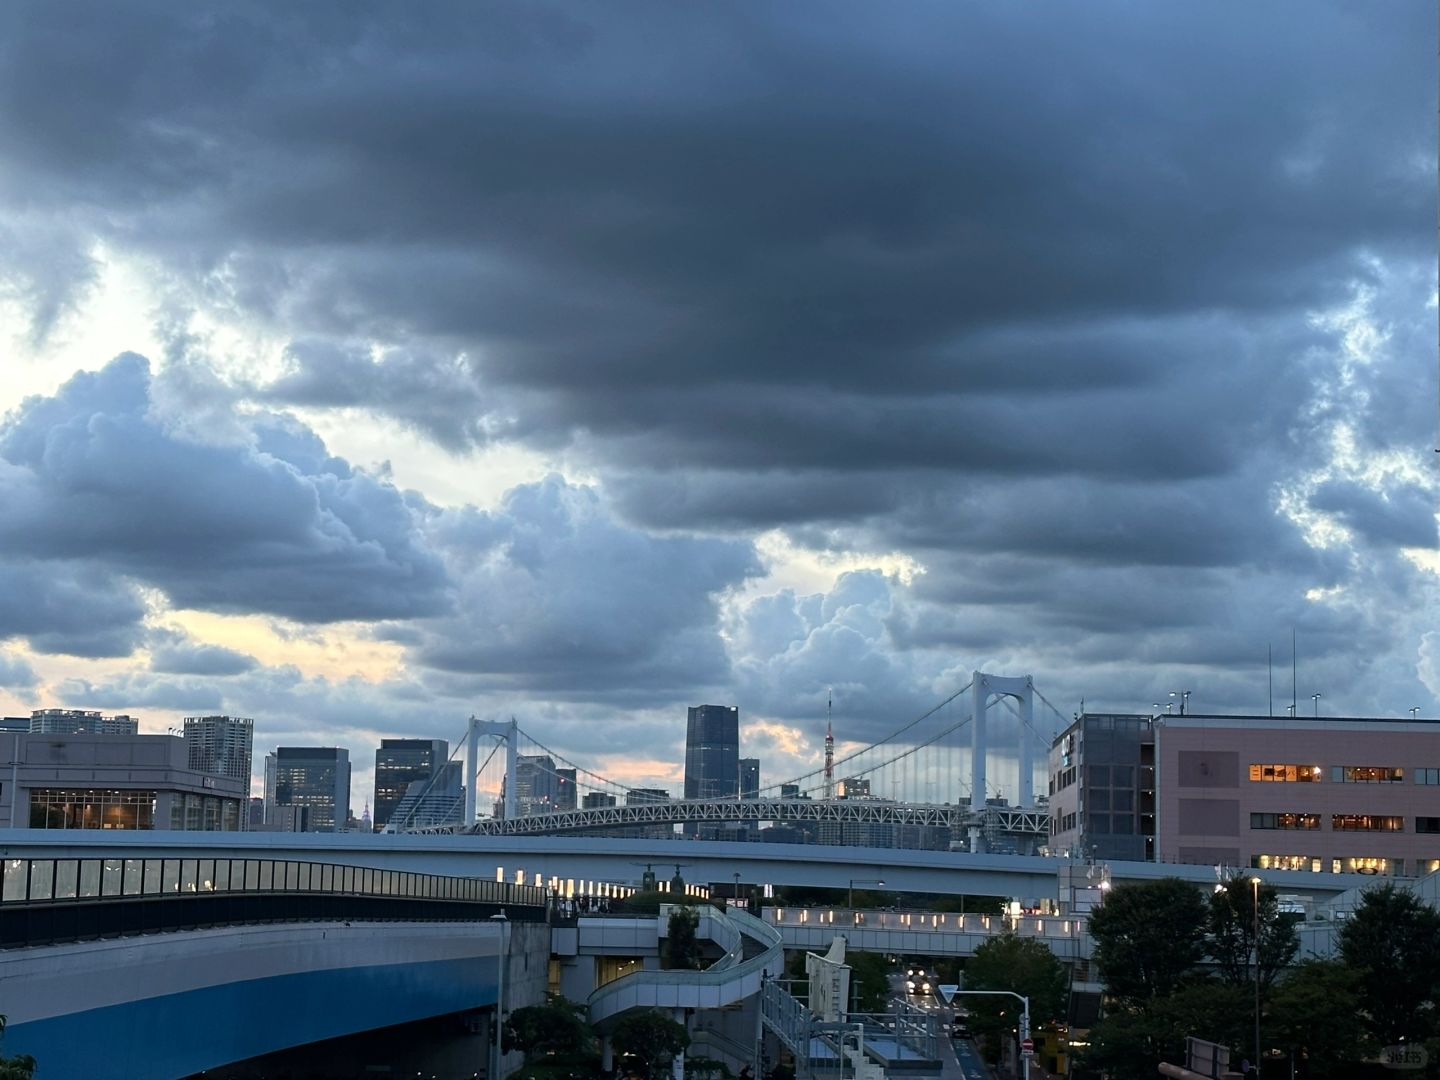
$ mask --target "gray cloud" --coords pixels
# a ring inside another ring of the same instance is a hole
[[[0,688],[21,692],[29,691],[39,685],[39,679],[32,666],[21,657],[0,650]]]
[[[44,563],[37,560],[0,558],[0,640],[23,637],[35,652],[95,658],[128,655],[140,643],[145,606],[133,585],[95,563],[72,560]]]
[[[187,307],[291,341],[279,376],[208,380],[185,335],[166,322],[173,355],[160,383],[130,360],[22,408],[0,435],[3,549],[31,566],[101,582],[94,639],[0,604],[0,634],[78,651],[123,653],[138,642],[137,584],[161,587],[174,603],[308,620],[363,619],[409,651],[417,695],[522,694],[571,707],[665,708],[700,686],[750,697],[744,708],[802,720],[818,686],[851,672],[868,716],[933,693],[953,669],[992,663],[1051,673],[1059,694],[1147,703],[1176,680],[1205,681],[1212,700],[1253,707],[1257,650],[1298,623],[1360,712],[1420,692],[1416,655],[1434,585],[1395,549],[1435,546],[1427,396],[1433,377],[1433,12],[1405,6],[1381,21],[1352,6],[1298,3],[1173,7],[1037,5],[1018,10],[922,3],[899,21],[866,4],[688,9],[655,4],[629,20],[562,3],[483,10],[439,3],[400,21],[382,5],[230,6],[224,16],[154,3],[95,9],[80,27],[63,9],[22,5],[0,13],[0,205],[25,208],[25,235],[65,241],[11,245],[7,274],[43,332],[89,287],[93,241],[161,268],[172,321]],[[516,490],[498,510],[441,510],[337,459],[302,424],[235,404],[380,413],[456,452],[507,442],[555,453],[596,487],[549,482]],[[716,633],[717,599],[758,572],[750,538],[769,527],[820,553],[906,553],[925,568],[910,587],[862,576],[835,586],[835,601],[782,594],[749,602],[726,639]],[[1323,548],[1304,532],[1316,512],[1349,528],[1352,541]]]
[[[55,560],[101,559],[116,571],[163,589],[174,605],[232,612],[265,612],[311,622],[438,613],[447,606],[447,579],[439,560],[417,537],[412,509],[392,486],[325,455],[312,434],[288,431],[282,422],[261,423],[257,445],[205,444],[170,431],[148,412],[150,377],[145,360],[126,354],[96,373],[75,375],[54,397],[28,399],[0,428],[0,457],[10,466],[0,477],[8,512],[0,523],[0,539],[9,558],[28,558],[38,567]]]
[[[431,527],[435,543],[450,552],[459,591],[456,616],[424,622],[418,635],[406,637],[419,664],[478,677],[476,682],[492,689],[529,689],[557,695],[646,695],[725,682],[729,665],[717,628],[719,595],[761,572],[752,545],[746,542],[648,534],[616,522],[594,489],[572,485],[555,476],[511,490],[495,513],[468,509],[439,515]]]
[[[259,665],[253,656],[226,647],[195,642],[182,632],[171,630],[162,630],[151,634],[149,645],[151,671],[179,675],[220,676],[238,675],[252,670]]]

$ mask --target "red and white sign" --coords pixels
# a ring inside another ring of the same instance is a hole
[[[1033,1040],[1029,1038],[1026,1038],[1021,1041],[1021,1051],[1027,1055],[1033,1053],[1034,1049],[1034,1044]]]

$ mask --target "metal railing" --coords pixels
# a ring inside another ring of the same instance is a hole
[[[458,921],[479,919],[503,912],[516,921],[545,921],[546,913],[544,889],[483,880],[304,861],[256,859],[199,859],[134,857],[107,859],[0,859],[0,947],[13,948],[253,923],[351,920]]]
[[[742,937],[748,937],[762,946],[757,955],[743,959],[743,941],[730,948],[719,960],[704,970],[637,971],[622,976],[596,989],[588,998],[587,1005],[592,1022],[603,1020],[618,1010],[612,1007],[616,999],[639,988],[658,990],[662,987],[689,988],[717,987],[734,989],[738,1001],[746,979],[764,974],[778,974],[783,967],[783,951],[781,935],[774,928],[739,909],[731,909],[722,913],[715,909],[715,921],[731,920]]]
[[[0,905],[136,899],[148,896],[286,892],[447,900],[544,908],[547,894],[543,888],[476,879],[317,862],[247,858],[216,858],[123,857],[91,859],[46,859],[6,858],[0,861]]]

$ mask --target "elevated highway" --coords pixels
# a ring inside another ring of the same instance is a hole
[[[507,985],[506,1001],[540,1000],[550,946],[545,891],[487,880],[272,858],[270,852],[156,851],[153,846],[126,845],[98,854],[78,848],[25,852],[11,843],[0,861],[0,983],[5,988],[6,1052],[33,1055],[45,1076],[127,1078],[185,1076],[284,1049],[345,1035],[494,1006]],[[527,961],[520,969],[540,971],[538,986],[515,987],[515,955]]]
[[[635,882],[646,864],[664,876],[677,864],[687,881],[729,883],[736,875],[749,884],[796,885],[842,889],[858,878],[884,880],[886,890],[1057,900],[1061,873],[1076,868],[1074,860],[1050,857],[833,846],[686,840],[625,839],[594,836],[502,836],[406,834],[313,834],[0,830],[0,859],[9,853],[64,858],[117,856],[128,848],[176,852],[177,857],[203,857],[224,850],[237,856],[306,859],[413,872],[515,881],[520,873],[525,881]],[[1376,878],[1363,875],[1251,870],[1281,891],[1325,901],[1350,889],[1375,884]],[[1114,861],[1102,868],[1111,882],[1148,881],[1172,876],[1207,885],[1218,880],[1215,866]]]

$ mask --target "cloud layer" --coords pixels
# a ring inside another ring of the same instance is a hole
[[[135,268],[156,301],[157,352],[55,379],[55,390],[14,404],[0,432],[0,636],[35,655],[68,654],[114,665],[88,684],[99,701],[245,703],[316,739],[348,708],[399,728],[431,707],[529,709],[581,746],[593,725],[633,717],[625,748],[652,751],[659,720],[704,697],[732,699],[759,722],[817,734],[824,687],[844,687],[844,722],[869,737],[961,684],[974,668],[1033,673],[1057,703],[1144,709],[1182,683],[1213,709],[1264,708],[1265,650],[1299,630],[1305,679],[1351,714],[1433,708],[1437,485],[1433,449],[1434,12],[1413,4],[1376,19],[1348,4],[1041,5],[1012,10],[920,3],[901,21],[866,4],[690,9],[659,4],[605,19],[583,4],[433,5],[401,21],[382,4],[97,7],[79,27],[64,9],[20,4],[0,14],[0,288],[29,321],[17,344],[40,362],[86,318],[110,260]],[[198,640],[165,627],[178,610],[261,617],[329,633],[342,624],[398,650],[401,673],[288,673],[237,642]],[[488,507],[398,488],[383,465],[329,448],[316,431],[370,427],[428,439],[459,488],[487,451],[532,455],[534,475]],[[792,562],[763,560],[763,537],[779,535]],[[902,579],[881,570],[894,555],[918,569]]]

